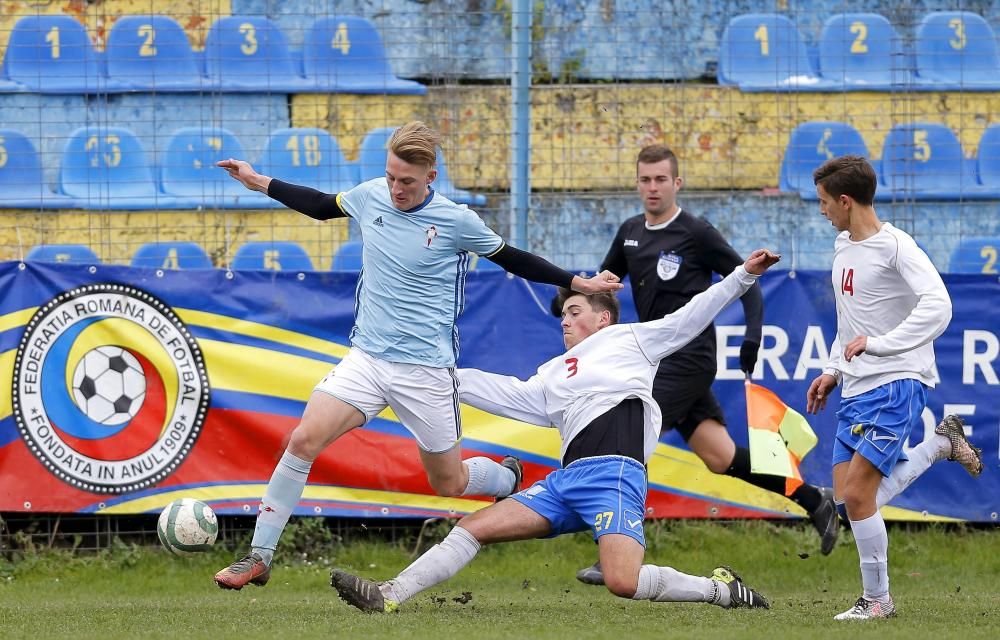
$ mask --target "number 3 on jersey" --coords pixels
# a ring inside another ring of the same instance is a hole
[[[849,295],[854,296],[853,273],[853,268],[846,269],[842,269],[841,280],[841,291],[842,295]]]
[[[568,365],[568,375],[565,377],[570,378],[574,376],[578,373],[578,366],[577,368],[578,360],[576,357],[565,359],[565,363]]]

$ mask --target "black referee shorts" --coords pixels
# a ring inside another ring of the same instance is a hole
[[[721,406],[711,390],[711,386],[714,381],[716,372],[712,370],[704,372],[681,372],[673,371],[667,366],[661,366],[654,379],[652,393],[653,398],[658,404],[662,412],[663,430],[676,429],[687,443],[698,426],[704,420],[713,419],[726,426],[726,422]]]

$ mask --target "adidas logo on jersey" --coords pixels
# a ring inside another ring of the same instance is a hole
[[[385,227],[381,216],[379,216],[372,222],[373,226],[381,227]]]
[[[624,246],[629,247],[638,247],[639,244],[637,240],[629,239],[625,239],[624,242]]]

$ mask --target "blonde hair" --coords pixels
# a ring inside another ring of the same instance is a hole
[[[432,167],[436,166],[436,150],[442,140],[440,134],[421,121],[412,121],[398,128],[391,137],[388,143],[388,149],[397,157],[410,164]]]

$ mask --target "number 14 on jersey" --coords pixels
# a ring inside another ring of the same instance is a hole
[[[843,268],[841,276],[841,294],[854,296],[853,273],[853,268]]]

